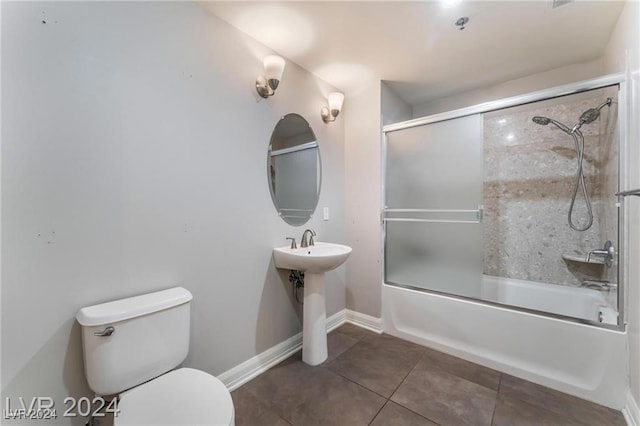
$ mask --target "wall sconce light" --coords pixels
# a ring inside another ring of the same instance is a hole
[[[327,123],[335,121],[341,110],[344,100],[344,94],[337,92],[330,92],[327,97],[329,106],[321,108],[321,115],[324,122]]]
[[[259,76],[256,81],[256,89],[259,95],[263,98],[267,98],[274,95],[284,72],[285,65],[285,61],[282,57],[274,55],[269,55],[264,58],[263,61],[265,72],[265,76]]]

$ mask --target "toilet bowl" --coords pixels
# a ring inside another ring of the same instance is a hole
[[[189,368],[180,368],[120,394],[119,413],[114,419],[114,426],[155,425],[234,425],[234,409],[230,394],[224,384],[216,378],[202,371]]]
[[[90,388],[98,395],[118,395],[117,412],[114,416],[114,426],[170,425],[233,426],[235,422],[234,407],[229,391],[219,379],[205,372],[190,368],[177,368],[184,360],[188,352],[189,342],[191,292],[181,287],[171,289],[87,307],[80,310],[76,318],[82,327],[82,334],[85,374]]]

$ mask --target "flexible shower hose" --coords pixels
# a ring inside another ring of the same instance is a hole
[[[576,147],[576,151],[578,154],[577,163],[578,161],[578,169],[576,175],[573,193],[568,214],[568,222],[571,228],[577,231],[585,231],[591,227],[593,223],[593,215],[590,201],[585,182],[585,178],[583,172],[584,141],[584,137],[578,129],[569,133],[573,137]],[[572,216],[579,186],[581,186],[586,205],[588,220],[584,227],[578,227],[573,222]]]

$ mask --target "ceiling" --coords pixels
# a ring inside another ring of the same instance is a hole
[[[203,1],[203,5],[216,15],[349,95],[356,93],[375,80],[385,80],[396,94],[412,105],[567,65],[594,60],[601,56],[625,2],[577,0],[553,9],[550,1],[463,1],[448,9],[438,1],[324,1],[253,2],[243,1]],[[462,16],[470,18],[463,31],[454,24]]]

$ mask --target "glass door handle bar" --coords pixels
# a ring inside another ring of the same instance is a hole
[[[476,220],[446,219],[435,219],[413,218],[395,218],[383,217],[382,222],[416,222],[439,223],[473,223],[477,224],[483,222],[484,211],[483,206],[479,205],[477,209],[390,209],[385,207],[383,210],[383,215],[391,213],[432,213],[467,214],[475,214]]]
[[[619,192],[614,195],[616,196],[620,196],[624,197],[629,196],[640,196],[640,188],[638,189],[631,190]]]
[[[384,218],[383,221],[388,222],[416,222],[439,223],[457,223],[464,224],[462,223],[473,224],[477,224],[481,222],[480,220],[448,220],[428,219],[406,218]]]
[[[394,213],[452,213],[477,213],[482,209],[464,210],[454,210],[432,209],[391,209],[385,208],[383,212]]]

